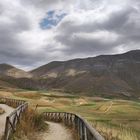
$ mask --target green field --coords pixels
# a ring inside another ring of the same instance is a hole
[[[56,111],[60,112],[61,111],[77,113],[86,119],[102,134],[109,140],[114,140],[112,139],[121,140],[139,140],[140,138],[140,102],[136,101],[120,100],[99,98],[97,97],[88,97],[82,96],[82,97],[56,92],[31,91],[23,90],[8,90],[6,91],[0,91],[0,95],[4,96],[4,92],[11,98],[22,99],[29,101],[30,105],[30,107],[35,108],[36,104],[38,104],[39,105],[38,110],[39,112],[50,111]]]

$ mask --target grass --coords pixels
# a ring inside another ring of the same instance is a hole
[[[36,136],[40,133],[46,131],[48,127],[46,123],[45,123],[42,115],[38,113],[33,110],[28,110],[28,112],[25,112],[27,113],[23,116],[21,121],[17,128],[17,130],[15,134],[14,135],[11,139],[14,140],[26,140],[24,139],[29,140],[38,140],[40,139]]]
[[[138,137],[132,129],[126,128],[125,128],[121,126],[116,129],[111,125],[107,127],[106,125],[101,124],[97,122],[94,122],[94,123],[93,127],[97,129],[105,138],[107,140],[138,140]]]
[[[86,119],[105,137],[109,140],[136,140],[140,139],[140,102],[136,101],[132,101],[115,99],[107,99],[96,97],[90,97],[80,96],[82,97],[56,92],[52,92],[38,91],[18,90],[18,92],[14,91],[7,90],[6,93],[8,93],[9,97],[17,99],[24,99],[28,101],[29,101],[30,105],[31,108],[35,108],[36,104],[38,104],[39,105],[38,110],[39,113],[47,111],[51,112],[55,111],[59,112],[63,111],[76,113],[80,115]],[[0,96],[2,92],[1,90],[0,94]]]
[[[17,93],[19,94],[15,93],[15,96],[17,96],[21,98],[33,99],[36,100],[41,98],[41,95],[33,92],[27,93],[28,92],[24,92],[20,93],[21,94]]]

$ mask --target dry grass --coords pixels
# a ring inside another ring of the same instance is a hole
[[[93,125],[94,128],[98,130],[101,135],[106,139],[104,140],[138,140],[138,138],[135,132],[132,131],[132,129],[126,129],[125,127],[121,126],[118,128],[118,127],[116,128],[112,126],[108,127],[107,127],[104,125],[100,123],[96,122],[94,122]]]
[[[102,123],[96,125],[98,126],[96,127],[107,140],[136,140],[140,139],[140,127],[139,123],[140,117],[140,103],[132,101],[118,100],[106,100],[102,98],[88,97],[81,97],[77,98],[66,96],[68,95],[53,92],[49,93],[40,93],[42,92],[37,93],[37,91],[22,91],[18,92],[14,91],[7,91],[5,92],[0,92],[3,96],[10,95],[9,97],[20,99],[23,99],[29,101],[31,107],[35,107],[37,103],[39,106],[38,110],[41,112],[46,111],[60,111],[77,113],[82,116],[93,124],[95,125],[97,124],[93,121],[97,121],[96,120]],[[108,126],[108,122],[101,122],[104,121],[108,121],[109,119],[109,124]],[[126,126],[127,127],[122,127],[122,126]],[[24,127],[24,123],[23,121],[23,125]],[[120,124],[122,125],[120,128]],[[105,125],[102,124],[104,123]],[[131,128],[129,129],[126,128]]]
[[[0,97],[10,97],[14,95],[10,92],[6,91],[0,91]]]
[[[33,110],[29,110],[25,115],[24,114],[20,123],[17,128],[17,130],[13,137],[10,139],[15,140],[38,140],[37,134],[38,136],[39,134],[40,133],[47,130],[47,125],[44,120],[42,115],[37,113],[37,112]]]
[[[15,93],[15,96],[21,97],[21,98],[34,99],[40,99],[41,97],[41,95],[37,93],[27,92],[23,92],[21,93]]]
[[[110,131],[107,130],[106,132],[101,130],[101,127],[100,130],[98,130],[101,135],[106,139],[104,140],[138,140],[138,138],[135,133],[130,130],[121,129],[123,130],[121,131],[115,132],[114,130],[110,130]]]
[[[4,113],[5,112],[1,107],[0,110],[0,115]]]

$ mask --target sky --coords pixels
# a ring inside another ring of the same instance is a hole
[[[26,70],[30,70],[42,65],[48,63],[52,61],[59,61],[72,59],[77,58],[91,57],[103,54],[110,54],[121,53],[126,52],[130,50],[140,49],[140,0],[0,0],[0,63],[7,63],[18,67]]]

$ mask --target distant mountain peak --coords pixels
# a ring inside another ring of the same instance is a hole
[[[2,64],[0,64],[0,75],[8,76],[18,78],[23,78],[21,77],[30,78],[32,77],[32,74],[26,72],[11,65],[4,63]]]
[[[110,55],[101,55],[96,57],[84,58],[80,59],[80,58],[67,61],[57,61],[51,62],[36,69],[28,73],[24,71],[7,64],[0,64],[0,75],[10,76],[10,78],[6,80],[7,77],[4,77],[8,84],[11,78],[11,83],[21,88],[41,89],[57,89],[61,90],[65,92],[76,94],[81,94],[93,96],[112,97],[126,98],[128,99],[135,98],[135,99],[140,97],[140,50],[134,50],[122,54]],[[2,84],[6,84],[3,81]]]
[[[6,69],[7,68],[14,68],[14,66],[4,63],[2,63],[1,65],[0,63],[0,67],[2,67]]]

